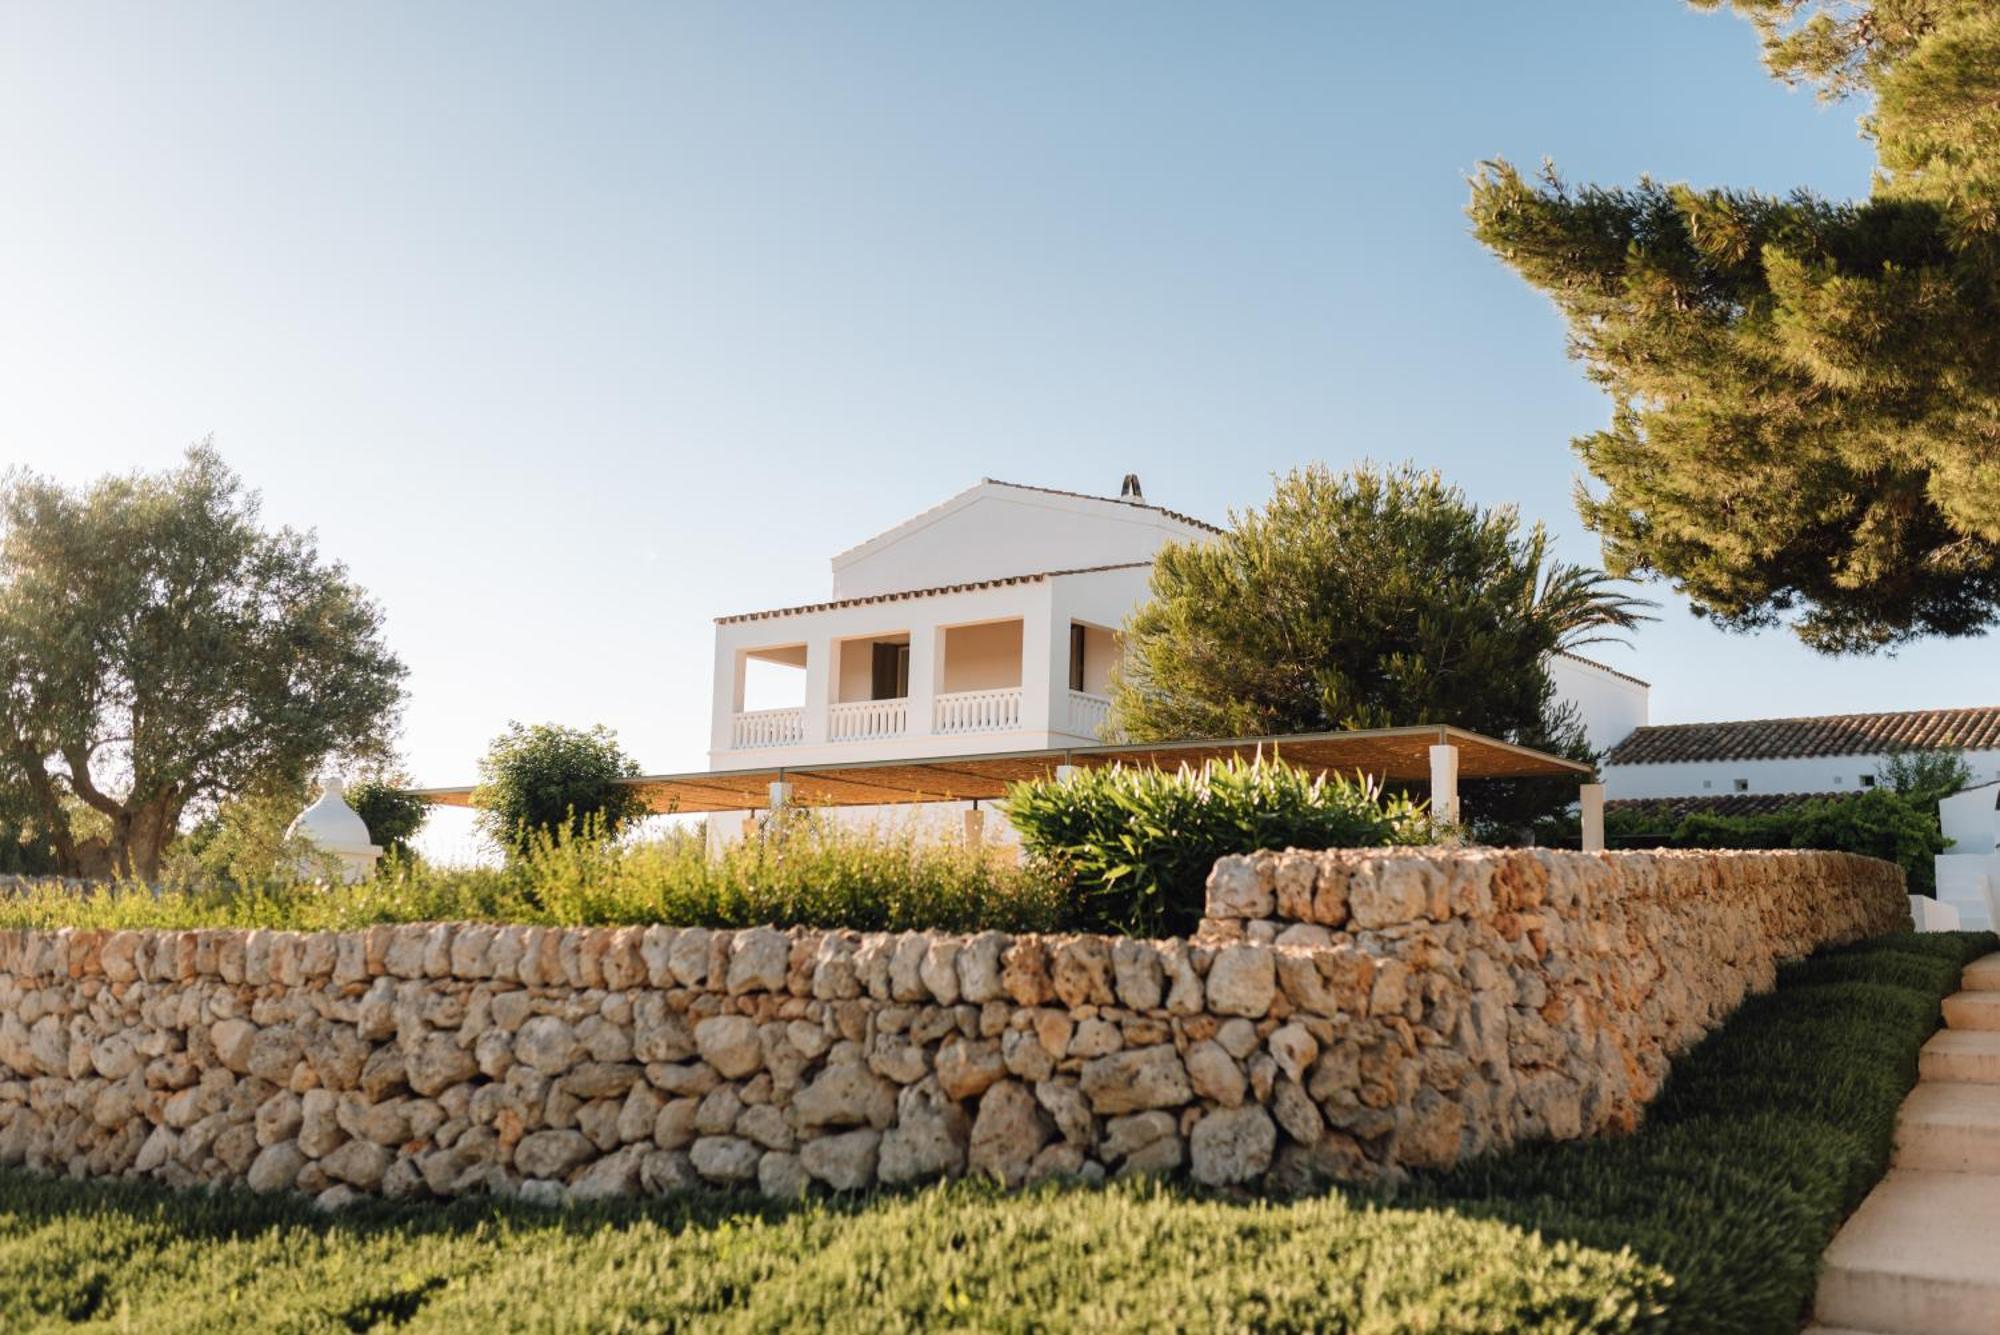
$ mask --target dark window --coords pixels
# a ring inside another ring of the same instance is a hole
[[[1739,792],[1747,792],[1749,789],[1749,781],[1744,778],[1738,778],[1734,780],[1734,791]]]
[[[871,699],[880,700],[903,698],[908,694],[909,644],[879,643],[872,644]]]
[[[1877,780],[1875,775],[1865,773],[1859,776],[1859,781],[1862,787],[1867,788],[1872,788],[1876,786]]]
[[[1069,689],[1080,692],[1085,689],[1085,657],[1086,627],[1073,623],[1070,630]]]

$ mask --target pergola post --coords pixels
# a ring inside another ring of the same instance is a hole
[[[1429,757],[1431,780],[1430,812],[1433,826],[1457,826],[1460,816],[1458,788],[1459,748],[1446,742],[1429,746]]]
[[[1580,785],[1579,792],[1581,819],[1581,850],[1587,852],[1604,851],[1606,846],[1605,839],[1605,786],[1599,782]]]
[[[985,816],[985,812],[975,803],[963,813],[963,836],[965,845],[969,848],[978,848],[982,845]]]
[[[768,815],[763,823],[765,833],[774,833],[783,827],[785,816],[792,802],[793,786],[789,781],[780,780],[769,783],[769,806]]]

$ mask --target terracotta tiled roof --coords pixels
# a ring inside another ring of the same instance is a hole
[[[1858,789],[1842,792],[1800,793],[1731,793],[1667,798],[1606,800],[1606,812],[1633,811],[1658,812],[1664,821],[1674,821],[1697,812],[1722,816],[1746,816],[1763,814],[1808,801],[1845,798],[1858,795]]]
[[[2000,750],[2000,706],[1640,727],[1610,751],[1606,763],[1617,765],[1722,760],[1752,760],[1885,753],[1896,749]]]
[[[1057,577],[1148,567],[1151,562],[1129,562],[1086,567],[1038,572],[977,581],[892,592],[716,617],[717,624],[744,622],[818,612],[842,608],[993,588],[1035,582]]]

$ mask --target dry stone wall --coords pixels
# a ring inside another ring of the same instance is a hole
[[[1677,1050],[1771,978],[1776,959],[1907,923],[1899,871],[1864,859],[1828,854],[1574,854],[1430,851],[1260,854],[1217,864],[1203,936],[1191,942],[1069,937],[429,924],[330,934],[253,931],[0,933],[0,1160],[42,1171],[305,1191],[332,1207],[367,1192],[400,1198],[490,1192],[552,1202],[712,1185],[786,1196],[978,1173],[1015,1185],[1055,1175],[1183,1173],[1213,1185],[1375,1178],[1530,1136],[1571,1137],[1632,1124]]]

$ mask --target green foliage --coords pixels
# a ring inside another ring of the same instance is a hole
[[[1940,998],[1957,988],[1962,965],[1995,949],[1992,933],[1888,936],[1786,968],[1775,992],[1749,1000],[1715,1034],[1675,1061],[1673,1073],[1638,1133],[1621,1139],[1519,1148],[1421,1179],[1396,1199],[1398,1205],[1420,1205],[1509,1223],[1588,1247],[1625,1250],[1672,1277],[1661,1314],[1651,1319],[1607,1322],[1592,1329],[1730,1332],[1797,1330],[1816,1283],[1821,1254],[1838,1226],[1887,1169],[1898,1108],[1916,1078],[1918,1051],[1937,1025]]]
[[[1642,181],[1632,188],[1567,187],[1551,169],[1532,182],[1507,163],[1488,164],[1475,181],[1469,212],[1478,238],[1557,304],[1569,323],[1571,350],[1614,401],[1611,426],[1574,443],[1605,491],[1579,498],[1613,574],[1664,576],[1719,625],[1746,630],[1790,619],[1803,642],[1826,652],[1867,651],[1929,635],[1977,635],[2000,615],[2000,127],[2000,12],[1985,0],[1728,0],[1758,25],[1774,74],[1874,99],[1863,129],[1875,140],[1882,169],[1866,202],[1830,202],[1801,190],[1783,197]]]
[[[1431,836],[1423,810],[1401,797],[1385,798],[1368,780],[1313,775],[1280,760],[1214,761],[1197,771],[1114,767],[1083,770],[1067,779],[1014,784],[1005,802],[1006,814],[1036,866],[1073,890],[1072,926],[1152,936],[1190,933],[1201,915],[1205,882],[1217,857],[1272,848],[1319,848],[1423,843]]]
[[[66,873],[88,870],[71,803],[79,802],[105,821],[107,859],[118,874],[153,879],[183,813],[299,780],[335,754],[367,754],[379,749],[400,705],[403,667],[381,643],[381,613],[338,564],[321,559],[310,534],[261,527],[258,500],[205,444],[170,472],[107,477],[79,491],[20,470],[0,480],[0,782],[24,790]]]
[[[1434,473],[1361,466],[1342,474],[1315,464],[1280,478],[1265,508],[1234,515],[1228,532],[1205,543],[1169,545],[1154,561],[1150,601],[1132,617],[1113,694],[1113,726],[1127,739],[1142,741],[1262,735],[1447,723],[1503,738],[1578,732],[1572,721],[1555,718],[1546,657],[1636,624],[1638,610],[1595,572],[1549,560],[1542,526],[1523,532],[1512,508],[1481,509]]]
[[[386,856],[408,861],[413,855],[410,842],[421,828],[430,810],[428,802],[412,794],[406,776],[384,773],[361,778],[346,788],[345,800],[366,825],[372,841],[383,849]]]
[[[300,780],[225,801],[173,845],[163,866],[163,880],[182,883],[207,879],[235,886],[262,886],[274,880],[296,880],[295,869],[315,851],[308,841],[287,836],[287,829],[310,799],[307,784]]]
[[[1878,770],[1877,779],[1920,808],[1934,809],[1938,801],[1969,786],[1975,776],[1961,751],[1907,749],[1891,753]]]
[[[1930,895],[1935,891],[1934,857],[1945,848],[1933,799],[1918,802],[1892,789],[1880,787],[1849,795],[1804,800],[1772,811],[1740,816],[1697,811],[1676,818],[1667,804],[1607,811],[1607,841],[1612,847],[1727,848],[1800,848],[1850,852],[1894,862],[1905,870],[1910,893]]]
[[[553,724],[524,725],[512,721],[479,763],[481,781],[471,797],[485,832],[513,856],[526,852],[536,837],[559,833],[571,840],[593,831],[609,839],[647,811],[638,790],[620,781],[639,776],[639,765],[618,746],[615,733],[601,724],[586,731]]]
[[[56,852],[48,833],[37,823],[35,803],[23,784],[8,784],[4,763],[0,761],[0,875],[48,875],[57,871]]]
[[[1549,654],[1606,638],[1641,621],[1641,604],[1614,591],[1599,572],[1552,561],[1541,525],[1523,531],[1512,507],[1479,508],[1435,473],[1361,466],[1342,474],[1316,464],[1279,478],[1265,508],[1233,516],[1229,532],[1205,543],[1168,546],[1155,559],[1150,600],[1131,619],[1113,689],[1113,730],[1134,741],[1270,735],[1446,723],[1586,762],[1593,759],[1578,715],[1558,700],[1546,666]],[[1501,843],[1574,801],[1574,784],[1531,780],[1468,783],[1463,808],[1480,838]]]
[[[1787,967],[1774,994],[1753,1001],[1682,1059],[1644,1128],[1624,1139],[1519,1148],[1389,1192],[1339,1191],[1292,1200],[1240,1199],[1145,1183],[1045,1187],[1009,1195],[972,1183],[796,1205],[711,1193],[547,1211],[489,1201],[357,1205],[330,1222],[301,1200],[226,1190],[178,1193],[124,1182],[82,1183],[0,1173],[0,1307],[20,1329],[111,1321],[148,1331],[653,1329],[688,1330],[1146,1329],[1395,1332],[1786,1332],[1798,1329],[1826,1241],[1886,1163],[1894,1113],[1914,1077],[1916,1055],[1962,965],[1997,944],[1987,933],[1889,937]]]
[[[0,900],[0,927],[189,928],[228,925],[298,930],[340,930],[380,923],[464,920],[562,925],[649,923],[729,927],[775,924],[895,931],[920,929],[1046,931],[1068,926],[1066,893],[1048,879],[1009,865],[991,852],[919,837],[822,827],[803,814],[782,834],[727,846],[711,858],[699,829],[626,845],[585,834],[575,838],[539,836],[503,867],[454,868],[390,860],[375,878],[355,885],[302,885],[294,878],[227,880],[206,876],[163,887],[106,886],[87,892],[36,886]]]

